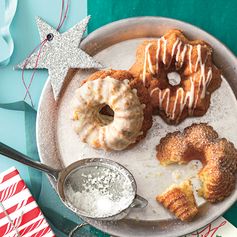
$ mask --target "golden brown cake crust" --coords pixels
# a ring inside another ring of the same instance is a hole
[[[231,193],[235,186],[235,174],[237,170],[237,151],[232,143],[223,138],[219,138],[217,132],[209,125],[202,123],[200,124],[194,124],[184,129],[184,133],[178,132],[170,133],[160,140],[160,142],[157,146],[157,159],[160,161],[161,165],[167,165],[173,163],[177,163],[179,164],[186,163],[191,160],[198,159],[202,161],[203,167],[199,173],[199,177],[202,183],[202,187],[199,191],[199,194],[207,200],[211,202],[216,202],[222,200]]]
[[[187,180],[182,183],[182,184],[178,185],[174,185],[170,187],[163,193],[157,196],[156,199],[159,202],[166,208],[175,215],[175,216],[183,221],[188,221],[192,220],[194,216],[198,213],[198,210],[193,193],[191,181]]]
[[[212,48],[205,42],[201,40],[196,40],[192,41],[188,40],[180,30],[169,30],[164,36],[157,40],[146,40],[138,47],[136,55],[136,62],[130,69],[130,71],[135,77],[140,79],[148,89],[150,94],[153,108],[155,114],[159,114],[168,124],[177,124],[184,120],[187,116],[201,116],[205,114],[209,107],[211,93],[219,87],[221,83],[221,71],[212,63]],[[167,74],[171,72],[178,72],[181,78],[180,84],[171,86],[167,78]]]
[[[141,131],[142,130],[143,134],[137,138],[137,142],[139,141],[146,136],[147,131],[151,128],[152,124],[152,108],[149,94],[147,90],[143,85],[143,84],[140,80],[134,79],[133,75],[129,72],[125,70],[115,70],[109,69],[111,70],[104,70],[98,71],[94,73],[84,80],[82,83],[83,84],[87,81],[91,80],[95,80],[99,78],[104,79],[102,78],[108,77],[108,76],[118,80],[129,80],[129,84],[132,89],[136,89],[137,91],[137,95],[141,104],[145,104],[145,108],[143,110],[144,118]]]

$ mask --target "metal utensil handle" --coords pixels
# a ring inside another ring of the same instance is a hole
[[[0,142],[0,154],[1,154],[10,158],[21,163],[36,169],[41,171],[45,172],[51,176],[57,181],[58,175],[60,171],[50,167],[46,165],[36,161],[31,160],[29,157],[21,153],[6,145]]]
[[[76,232],[80,229],[89,224],[86,223],[82,223],[78,225],[73,229],[71,230],[68,236],[69,237],[73,237]]]
[[[133,202],[130,207],[133,208],[144,208],[148,205],[148,201],[144,198],[142,197],[137,194],[136,194],[135,198]]]

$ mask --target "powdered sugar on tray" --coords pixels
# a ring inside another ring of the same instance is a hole
[[[80,211],[83,215],[95,218],[103,218],[110,217],[119,213],[128,207],[132,203],[135,193],[131,181],[116,170],[110,168],[104,167],[94,167],[82,168],[71,174],[67,179],[65,185],[65,193],[67,201],[74,207]]]

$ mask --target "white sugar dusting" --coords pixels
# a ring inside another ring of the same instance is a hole
[[[164,167],[161,166],[156,158],[156,152],[155,147],[159,142],[161,137],[163,137],[169,132],[173,132],[178,130],[182,130],[193,123],[208,122],[219,133],[220,137],[225,137],[237,146],[237,126],[235,126],[237,115],[237,108],[236,99],[227,81],[223,78],[221,87],[212,94],[210,108],[204,116],[200,117],[189,118],[177,126],[172,126],[167,124],[158,116],[153,116],[153,125],[144,139],[133,147],[127,150],[116,152],[105,152],[101,150],[93,149],[86,144],[82,143],[72,128],[72,121],[69,119],[70,115],[70,109],[69,105],[74,92],[82,80],[89,74],[79,70],[78,72],[67,87],[64,94],[58,109],[57,134],[57,140],[58,152],[63,163],[66,166],[80,159],[91,157],[99,157],[113,160],[125,166],[133,175],[137,183],[137,193],[147,199],[149,203],[147,207],[141,210],[135,209],[129,214],[129,218],[147,221],[174,219],[172,215],[159,204],[156,202],[155,197],[176,181],[172,174],[175,170],[179,170],[180,176],[176,182],[181,182],[188,177],[194,177],[197,173],[199,168],[193,168],[191,164],[184,166],[175,165]],[[137,39],[122,42],[114,45],[98,53],[95,58],[103,64],[115,69],[127,69],[134,63],[135,52],[137,47],[144,39]],[[199,206],[202,204],[203,200],[197,200]]]
[[[65,187],[65,193],[67,201],[74,207],[78,209],[83,215],[92,217],[97,218],[103,218],[110,217],[119,213],[128,207],[132,202],[135,195],[132,185],[129,179],[124,177],[118,172],[114,170],[107,168],[95,167],[94,169],[86,170],[85,169],[85,173],[80,172],[76,172],[76,174],[73,174],[67,179]]]

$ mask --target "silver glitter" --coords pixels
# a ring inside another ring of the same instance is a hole
[[[41,41],[45,40],[49,34],[52,34],[53,36],[52,40],[47,40],[43,47],[42,47],[40,56],[38,59],[37,69],[48,69],[49,76],[53,90],[55,100],[57,100],[61,91],[63,84],[65,78],[69,69],[72,68],[79,68],[83,69],[96,68],[102,68],[102,65],[94,60],[94,59],[78,47],[80,43],[85,30],[90,18],[89,16],[88,16],[67,31],[61,34],[48,24],[39,17],[36,18],[38,29],[40,35]],[[35,68],[38,52],[36,52],[28,58],[24,60],[21,64],[17,65],[17,68],[23,68],[26,63],[25,69],[31,69]]]

